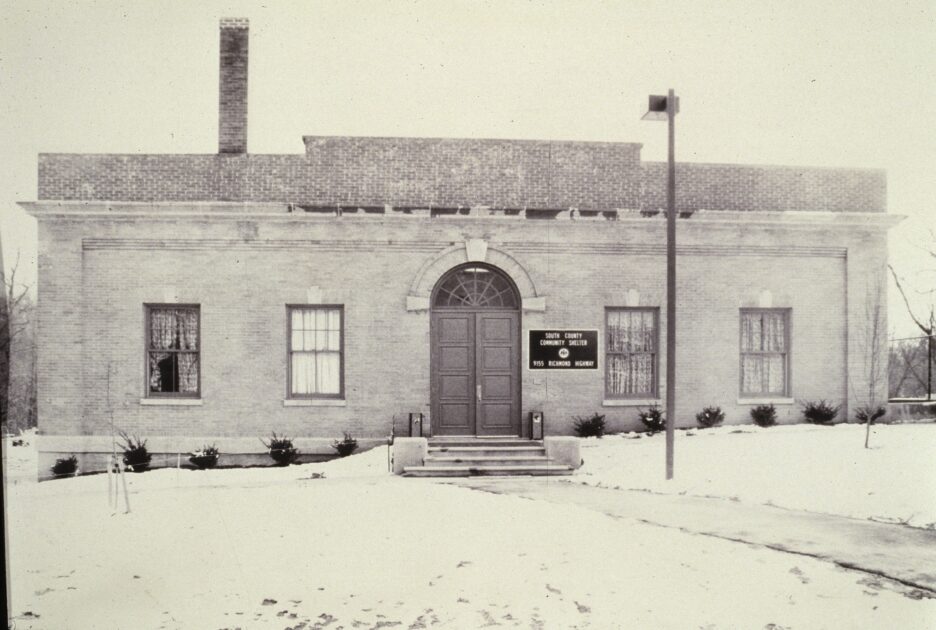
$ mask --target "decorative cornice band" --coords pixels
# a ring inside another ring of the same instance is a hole
[[[423,241],[356,240],[304,239],[143,239],[121,238],[84,238],[81,246],[85,251],[104,250],[293,250],[297,249],[323,251],[365,251],[369,249],[426,253],[434,252],[449,243],[434,243]]]
[[[81,241],[84,251],[113,250],[308,250],[335,252],[366,251],[401,251],[417,253],[435,253],[450,242],[371,240],[289,239],[142,239],[120,238],[86,238]],[[645,243],[620,244],[572,243],[531,243],[516,241],[499,244],[505,249],[521,254],[564,254],[609,256],[632,255],[665,256],[665,246]],[[797,246],[764,246],[742,245],[730,247],[707,245],[677,245],[677,254],[686,256],[804,257],[846,258],[847,249],[843,247]]]
[[[292,204],[252,202],[139,202],[42,200],[18,203],[31,215],[44,220],[73,220],[78,217],[93,219],[150,221],[205,220],[257,220],[279,222],[439,221],[447,223],[475,224],[479,221],[514,221],[559,222],[564,225],[605,224],[609,227],[626,223],[665,227],[664,215],[660,212],[648,213],[632,209],[614,209],[579,212],[573,208],[549,210],[525,209],[507,212],[502,209],[483,207],[465,208],[466,214],[435,214],[432,205],[420,209],[387,207],[375,212],[359,211],[352,207],[332,212],[308,212],[293,209]],[[903,215],[881,212],[843,212],[796,210],[786,211],[765,211],[753,209],[746,211],[700,209],[685,217],[680,217],[680,226],[706,225],[782,226],[786,228],[812,228],[816,226],[849,227],[868,230],[889,229],[904,219]]]
[[[732,256],[779,257],[801,257],[846,258],[847,247],[797,246],[761,246],[747,245],[723,246],[701,245],[677,245],[677,254],[684,256],[711,256],[728,257]],[[519,242],[505,242],[503,246],[518,253],[527,254],[573,254],[580,255],[584,253],[598,255],[648,255],[653,256],[666,255],[666,246],[642,243],[628,244],[535,244]]]

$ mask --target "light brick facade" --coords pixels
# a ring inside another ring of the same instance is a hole
[[[39,379],[40,475],[59,453],[79,452],[91,468],[110,447],[111,426],[149,438],[151,450],[171,458],[215,441],[224,452],[256,458],[270,430],[295,436],[306,454],[330,454],[330,441],[346,431],[367,442],[406,432],[408,412],[430,413],[430,293],[443,273],[470,258],[494,265],[512,278],[522,298],[521,416],[542,409],[547,434],[571,434],[573,416],[605,413],[611,432],[640,428],[636,412],[653,401],[612,402],[605,395],[604,353],[596,371],[531,371],[526,368],[530,329],[597,329],[604,340],[605,307],[644,306],[659,309],[659,375],[665,374],[665,222],[661,217],[663,168],[640,161],[640,144],[486,140],[305,137],[306,155],[39,155],[39,201],[23,204],[39,221]],[[692,426],[702,406],[720,405],[728,423],[746,423],[753,401],[739,399],[739,309],[762,306],[790,309],[790,395],[776,402],[781,423],[799,421],[799,400],[827,399],[851,408],[868,397],[861,351],[867,300],[885,298],[886,230],[894,221],[885,211],[885,177],[881,171],[685,164],[677,168],[679,209],[692,215],[678,222],[677,426]],[[287,401],[287,306],[311,302],[344,308],[344,398],[310,403]],[[145,379],[145,304],[198,304],[201,321],[201,396],[180,405],[147,398]]]

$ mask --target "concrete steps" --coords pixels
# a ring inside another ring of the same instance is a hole
[[[545,448],[542,441],[526,440],[514,438],[431,438],[428,445],[428,452],[422,466],[405,466],[402,475],[413,477],[465,477],[470,476],[563,475],[572,474],[570,466],[556,464],[546,456]]]

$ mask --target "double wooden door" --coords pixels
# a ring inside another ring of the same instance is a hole
[[[431,419],[433,435],[519,435],[520,421],[520,347],[519,312],[504,310],[468,310],[455,309],[433,311],[431,321]]]

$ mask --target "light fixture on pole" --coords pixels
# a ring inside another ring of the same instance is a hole
[[[676,284],[676,214],[675,191],[675,116],[679,109],[679,101],[671,88],[666,96],[650,94],[648,111],[643,115],[642,120],[666,120],[668,124],[667,212],[667,257],[666,344],[666,405],[665,409],[666,427],[666,480],[672,480],[674,465],[675,387],[675,364]]]

